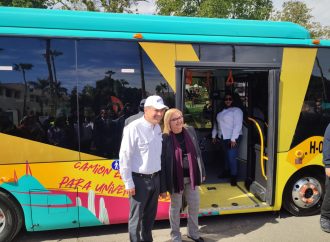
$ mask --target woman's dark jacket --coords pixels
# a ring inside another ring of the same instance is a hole
[[[174,193],[174,183],[176,176],[173,172],[174,162],[176,162],[174,156],[174,152],[173,143],[170,134],[163,134],[162,148],[161,163],[161,182],[160,191],[161,193],[168,192],[171,194]],[[185,128],[189,135],[195,147],[196,152],[197,156],[197,161],[199,170],[199,174],[198,181],[197,185],[201,185],[203,177],[205,177],[205,170],[200,149],[199,147],[196,133],[193,127],[185,126]]]

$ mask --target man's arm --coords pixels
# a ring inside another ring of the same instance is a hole
[[[216,138],[219,131],[219,127],[217,126],[221,126],[220,125],[218,121],[219,117],[219,112],[216,117],[214,124],[213,122],[212,137],[212,142],[215,143],[216,143]]]
[[[134,135],[132,127],[126,128],[125,126],[119,154],[120,174],[125,185],[126,191],[127,191],[129,195],[135,195],[135,186],[132,177],[132,160],[134,149]]]

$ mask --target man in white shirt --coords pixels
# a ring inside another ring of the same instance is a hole
[[[144,105],[144,116],[132,122],[124,128],[123,136],[119,154],[120,172],[126,190],[129,196],[130,210],[128,230],[129,230],[130,241],[153,241],[151,233],[156,215],[160,188],[160,178],[159,174],[161,167],[162,133],[159,124],[163,117],[166,109],[169,109],[163,102],[161,97],[154,95],[147,98]]]

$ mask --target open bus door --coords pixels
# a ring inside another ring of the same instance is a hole
[[[249,119],[255,127],[253,128],[259,137],[259,143],[254,145],[255,157],[255,175],[249,190],[258,198],[262,201],[266,202],[271,205],[273,204],[273,197],[275,180],[276,148],[277,134],[278,100],[279,76],[279,70],[269,70],[267,94],[268,94],[268,112],[267,119],[260,120],[254,115],[258,115],[257,112],[253,112]],[[255,104],[252,110],[256,110]]]
[[[276,165],[277,111],[279,72],[278,67],[263,65],[259,66],[249,65],[232,65],[234,63],[214,65],[203,65],[199,63],[183,63],[182,67],[177,65],[176,78],[177,82],[176,91],[176,107],[183,111],[185,123],[194,127],[199,138],[199,142],[206,170],[206,181],[201,187],[201,209],[207,209],[216,210],[220,213],[248,209],[269,208],[273,203],[275,169]],[[226,81],[230,72],[233,77],[233,86],[241,104],[244,115],[243,133],[237,158],[239,174],[237,186],[231,186],[228,177],[219,177],[219,173],[223,170],[224,156],[220,145],[212,144],[211,130],[215,124],[215,118],[221,107],[224,95],[227,88]],[[262,125],[259,131],[253,120]],[[260,153],[263,160],[260,160]],[[261,148],[261,140],[263,143]]]

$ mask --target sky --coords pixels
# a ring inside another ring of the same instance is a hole
[[[330,16],[329,12],[330,6],[330,0],[299,0],[304,3],[312,10],[311,14],[315,17],[311,20],[314,22],[320,22],[322,25],[326,26],[330,26]],[[155,0],[147,0],[147,2],[141,2],[139,5],[138,10],[139,8],[139,13],[150,14],[151,14],[155,13],[156,9],[155,4],[154,5]],[[285,0],[273,0],[273,4],[275,8],[275,9],[280,10],[282,5]]]

